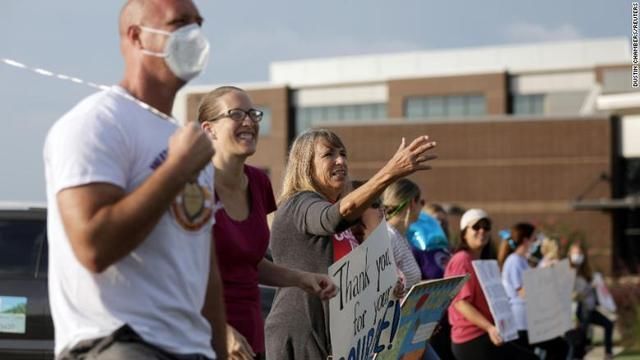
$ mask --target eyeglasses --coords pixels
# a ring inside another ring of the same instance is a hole
[[[244,120],[248,116],[254,122],[259,122],[263,119],[264,112],[259,110],[253,109],[246,110],[240,109],[230,109],[224,113],[207,121],[214,121],[223,118],[229,118],[236,122],[240,122]]]
[[[483,229],[486,231],[491,231],[491,223],[490,223],[487,221],[479,221],[471,227],[475,231],[480,231],[478,230]]]

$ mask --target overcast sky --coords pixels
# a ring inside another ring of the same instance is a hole
[[[204,30],[212,44],[212,56],[206,73],[192,83],[196,84],[268,81],[268,63],[273,61],[336,56],[550,41],[624,36],[630,38],[631,0],[538,0],[534,1],[498,0],[447,0],[301,0],[202,0],[196,1],[205,19]],[[0,58],[9,58],[31,65],[105,84],[119,82],[123,66],[118,50],[117,21],[121,0],[0,0]],[[91,93],[92,89],[12,68],[0,63],[0,184],[0,200],[45,201],[45,192],[41,151],[45,135],[52,123],[79,100]]]

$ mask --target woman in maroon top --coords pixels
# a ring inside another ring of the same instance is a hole
[[[270,181],[263,171],[245,164],[246,159],[255,153],[258,139],[259,123],[263,115],[262,111],[256,109],[247,93],[236,87],[224,86],[209,93],[203,98],[198,111],[198,118],[203,130],[209,134],[216,150],[213,160],[215,171],[215,199],[222,207],[216,214],[216,222],[213,233],[219,267],[224,286],[224,297],[227,321],[227,346],[230,359],[259,359],[264,357],[264,324],[261,314],[259,284],[281,287],[297,286],[326,300],[336,294],[336,287],[327,275],[292,270],[276,265],[264,258],[268,247],[270,235],[266,216],[275,210],[276,206]]]

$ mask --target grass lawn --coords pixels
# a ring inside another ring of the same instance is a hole
[[[615,359],[630,360],[640,360],[640,352],[638,351],[626,352],[626,351],[616,356]]]

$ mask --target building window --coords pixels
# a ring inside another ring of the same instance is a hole
[[[539,94],[523,95],[516,94],[512,96],[513,112],[514,115],[540,115],[544,114],[544,102],[545,98],[543,94]]]
[[[259,125],[260,125],[260,135],[268,135],[271,133],[272,121],[272,115],[271,110],[269,107],[261,106],[257,106],[257,109],[263,111],[263,117]]]
[[[425,107],[425,102],[423,101],[417,101],[417,99],[409,99],[405,105],[405,115],[406,117],[411,118],[421,117],[425,114],[426,110]]]
[[[483,95],[453,95],[449,96],[412,97],[407,99],[405,103],[405,115],[408,119],[412,119],[416,120],[421,119],[444,118],[476,116],[481,116],[486,114],[486,110],[485,99]]]
[[[424,103],[424,113],[429,117],[442,117],[446,116],[447,112],[446,107],[446,101],[445,97],[441,96],[435,96],[427,99]]]
[[[329,106],[305,107],[298,107],[296,110],[296,130],[298,134],[314,126],[322,125],[322,123],[345,121],[360,122],[364,123],[368,122],[385,120],[387,117],[387,108],[385,103],[375,103],[373,104],[341,105]]]
[[[486,107],[485,100],[483,96],[472,96],[467,99],[468,103],[467,104],[467,111],[470,116],[481,116],[486,115]]]

